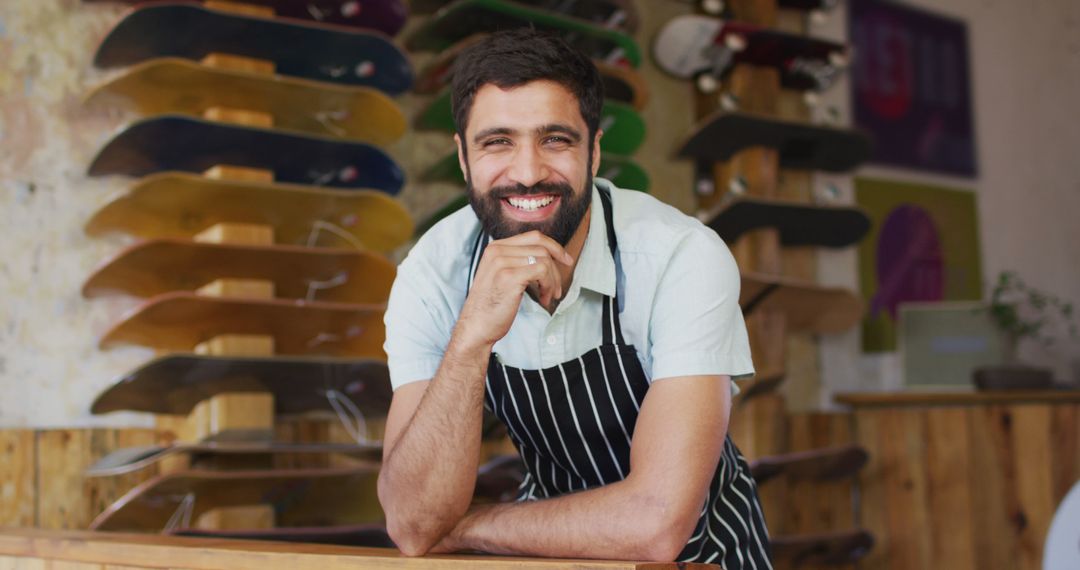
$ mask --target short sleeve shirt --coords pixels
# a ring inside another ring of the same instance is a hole
[[[611,257],[598,190],[594,185],[588,233],[569,289],[552,315],[525,294],[510,331],[492,348],[505,365],[525,369],[543,369],[571,360],[602,344],[602,300],[618,292],[620,317],[626,342],[633,345],[650,381],[689,375],[727,375],[735,379],[753,374],[747,331],[738,302],[740,287],[739,271],[728,248],[716,233],[696,220],[646,194],[614,187],[606,180],[596,178],[595,185],[610,189],[618,247],[616,258]],[[393,389],[408,383],[434,378],[467,295],[469,267],[480,224],[472,209],[465,207],[436,224],[422,237],[399,266],[385,316],[388,363]]]

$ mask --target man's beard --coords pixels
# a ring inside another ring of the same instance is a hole
[[[474,190],[470,174],[466,176],[469,201],[483,228],[494,240],[502,239],[537,229],[564,247],[568,244],[581,222],[591,203],[593,178],[590,169],[582,192],[575,197],[572,187],[566,183],[539,183],[529,188],[523,185],[494,187],[484,195],[480,195]],[[502,211],[502,201],[509,196],[527,196],[529,195],[553,195],[559,198],[558,210],[549,219],[538,222],[521,222],[507,218]]]

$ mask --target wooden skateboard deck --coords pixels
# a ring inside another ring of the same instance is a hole
[[[545,10],[502,0],[458,0],[442,9],[420,26],[406,41],[406,48],[417,51],[439,51],[446,50],[459,41],[474,34],[518,27],[532,27],[539,30],[560,33],[573,45],[592,58],[607,62],[638,67],[642,59],[639,47],[632,38],[618,31],[602,28],[586,22]]]
[[[781,86],[789,89],[822,91],[828,88],[845,68],[849,57],[847,47],[841,44],[739,22],[698,15],[686,15],[673,18],[662,28],[653,45],[654,58],[660,68],[677,78],[690,79],[703,74],[719,80],[725,79],[736,65],[743,64],[775,68],[779,71]]]
[[[281,415],[300,414],[313,411],[332,411],[326,392],[334,391],[350,399],[366,417],[383,417],[388,409],[392,393],[387,365],[382,360],[302,357],[235,357],[173,354],[154,359],[119,379],[97,397],[91,408],[93,414],[128,411],[176,415],[188,415],[198,403],[219,394],[238,392],[268,392],[274,396],[275,413]]]
[[[786,325],[789,330],[828,334],[838,333],[849,329],[861,321],[864,309],[862,301],[853,293],[845,289],[824,287],[795,280],[743,272],[741,277],[740,303],[746,316],[759,309],[780,310],[787,316]]]
[[[402,204],[382,192],[366,190],[335,190],[289,184],[225,181],[191,174],[171,172],[151,175],[139,180],[128,192],[118,195],[94,214],[85,227],[87,235],[96,236],[111,232],[123,232],[145,239],[188,239],[208,228],[221,223],[272,225],[276,243],[332,247],[355,247],[359,245],[375,251],[389,252],[405,243],[413,233],[413,222]],[[319,223],[330,224],[344,233],[343,237],[328,231],[314,231]]]
[[[324,526],[314,527],[282,527],[266,529],[224,530],[189,528],[178,529],[167,533],[171,535],[222,539],[255,540],[302,543],[379,548],[396,548],[383,525],[375,524]]]
[[[143,115],[180,114],[202,117],[211,108],[241,109],[271,115],[275,128],[329,137],[353,139],[379,146],[389,145],[399,139],[406,130],[405,116],[399,106],[384,93],[369,87],[340,85],[290,77],[216,68],[177,58],[160,58],[139,63],[94,89],[85,100],[88,105],[118,103]]]
[[[376,463],[381,461],[382,445],[339,444],[333,443],[308,443],[302,444],[259,442],[215,442],[198,444],[180,443],[168,446],[143,446],[120,449],[105,456],[88,469],[84,474],[88,477],[99,477],[119,475],[133,472],[152,466],[170,456],[186,455],[194,461],[205,456],[238,455],[247,457],[311,454],[339,454]]]
[[[633,154],[645,140],[646,127],[643,119],[632,106],[606,99],[601,110],[600,127],[604,132],[600,142],[601,150],[605,152],[623,155]],[[451,108],[451,92],[445,88],[417,117],[415,126],[419,129],[439,130],[454,134],[455,130]]]
[[[869,158],[872,151],[871,137],[861,131],[819,126],[743,112],[730,112],[720,110],[703,119],[677,152],[679,157],[726,162],[737,152],[752,147],[765,147],[775,149],[779,152],[780,166],[784,168],[844,172],[854,168]]]
[[[394,265],[383,256],[365,251],[273,245],[269,246],[204,243],[182,240],[150,240],[128,246],[98,268],[85,283],[82,290],[84,296],[90,298],[112,294],[125,294],[143,298],[180,290],[193,291],[217,279],[257,279],[273,282],[275,296],[279,298],[304,299],[341,303],[383,303],[387,301],[396,271]]]
[[[278,182],[342,188],[371,188],[393,195],[399,192],[404,182],[404,173],[394,160],[381,150],[368,144],[270,129],[221,123],[180,115],[165,115],[136,121],[113,137],[98,153],[88,169],[89,176],[122,175],[138,177],[164,171],[204,172],[217,165],[226,165],[271,170]]]
[[[777,535],[769,537],[774,563],[780,568],[794,568],[819,565],[840,566],[853,564],[867,555],[875,543],[873,536],[865,530],[857,530],[799,535]]]
[[[802,246],[816,246],[839,248],[854,245],[866,235],[872,225],[869,217],[862,209],[852,206],[825,206],[749,196],[739,196],[723,203],[718,209],[703,216],[702,221],[717,232],[725,242],[733,243],[746,232],[765,227],[776,228],[779,232],[781,245],[789,247]]]
[[[174,513],[183,508],[185,497],[192,497],[186,518],[193,522],[203,513],[214,508],[267,504],[274,506],[277,524],[284,526],[310,526],[371,523],[382,519],[381,510],[374,499],[377,465],[343,468],[236,471],[223,472],[199,470],[182,471],[158,476],[139,484],[111,505],[91,522],[89,529],[104,531],[160,531],[165,529]]]
[[[198,61],[215,52],[273,62],[276,73],[315,80],[372,87],[393,95],[407,91],[411,87],[412,73],[408,57],[383,34],[330,25],[238,14],[205,8],[197,4],[181,3],[156,3],[136,8],[125,16],[102,41],[94,58],[94,64],[100,68],[122,67],[161,57],[176,57]]]
[[[853,476],[867,463],[869,456],[865,449],[856,445],[845,446],[762,457],[752,462],[750,466],[752,475],[759,485],[777,476],[787,476],[793,480],[823,481]]]
[[[620,30],[632,35],[638,30],[640,23],[638,11],[631,0],[512,0],[513,3],[560,14],[581,20],[600,27]],[[414,13],[431,13],[450,5],[452,0],[411,0],[410,7]]]
[[[648,192],[650,184],[650,180],[646,171],[638,164],[630,158],[610,153],[602,153],[597,177],[607,179],[618,187]],[[421,175],[421,182],[441,182],[457,184],[464,186],[465,180],[459,164],[456,150],[444,156],[430,168]]]
[[[169,351],[192,351],[198,344],[222,335],[271,335],[274,339],[275,353],[285,355],[316,355],[385,358],[382,348],[385,333],[382,316],[386,306],[315,302],[296,300],[260,300],[202,296],[188,292],[172,292],[156,296],[143,303],[104,334],[99,344],[102,349],[124,344],[133,344]]]
[[[603,82],[605,98],[630,105],[639,111],[643,110],[648,102],[649,94],[648,86],[641,74],[635,69],[594,60]],[[434,58],[417,76],[414,86],[415,93],[426,95],[436,94],[451,82],[454,62],[465,49],[483,39],[488,34],[475,34],[456,43],[450,48]]]
[[[401,0],[242,0],[243,4],[269,7],[274,10],[276,16],[337,25],[377,30],[390,36],[396,35],[404,25],[409,12]],[[144,4],[149,0],[82,0],[86,2],[121,2],[127,4]]]

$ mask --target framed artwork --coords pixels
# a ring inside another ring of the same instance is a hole
[[[900,304],[912,302],[973,301],[982,299],[982,271],[975,194],[970,191],[918,184],[857,177],[855,183],[856,201],[870,216],[873,228],[858,248],[860,289],[866,303],[866,313],[862,328],[863,352],[892,351],[896,349],[896,329]]]

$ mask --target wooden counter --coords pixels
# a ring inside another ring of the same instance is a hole
[[[879,541],[860,569],[921,569],[926,568],[1040,570],[1043,547],[1054,511],[1080,475],[1080,392],[1048,391],[1044,392],[1012,392],[843,394],[836,400],[853,407],[852,426],[856,441],[870,453],[870,460],[859,476],[859,524],[872,531]]]
[[[393,550],[383,549],[294,544],[79,531],[49,531],[29,529],[0,529],[0,570],[24,570],[48,568],[77,568],[81,570],[99,570],[121,566],[126,570],[160,568],[181,568],[187,570],[288,570],[311,569],[325,570],[354,569],[432,570],[471,569],[555,570],[562,569],[587,570],[719,570],[720,566],[708,564],[646,563],[610,561],[572,560],[455,555],[408,558]]]

